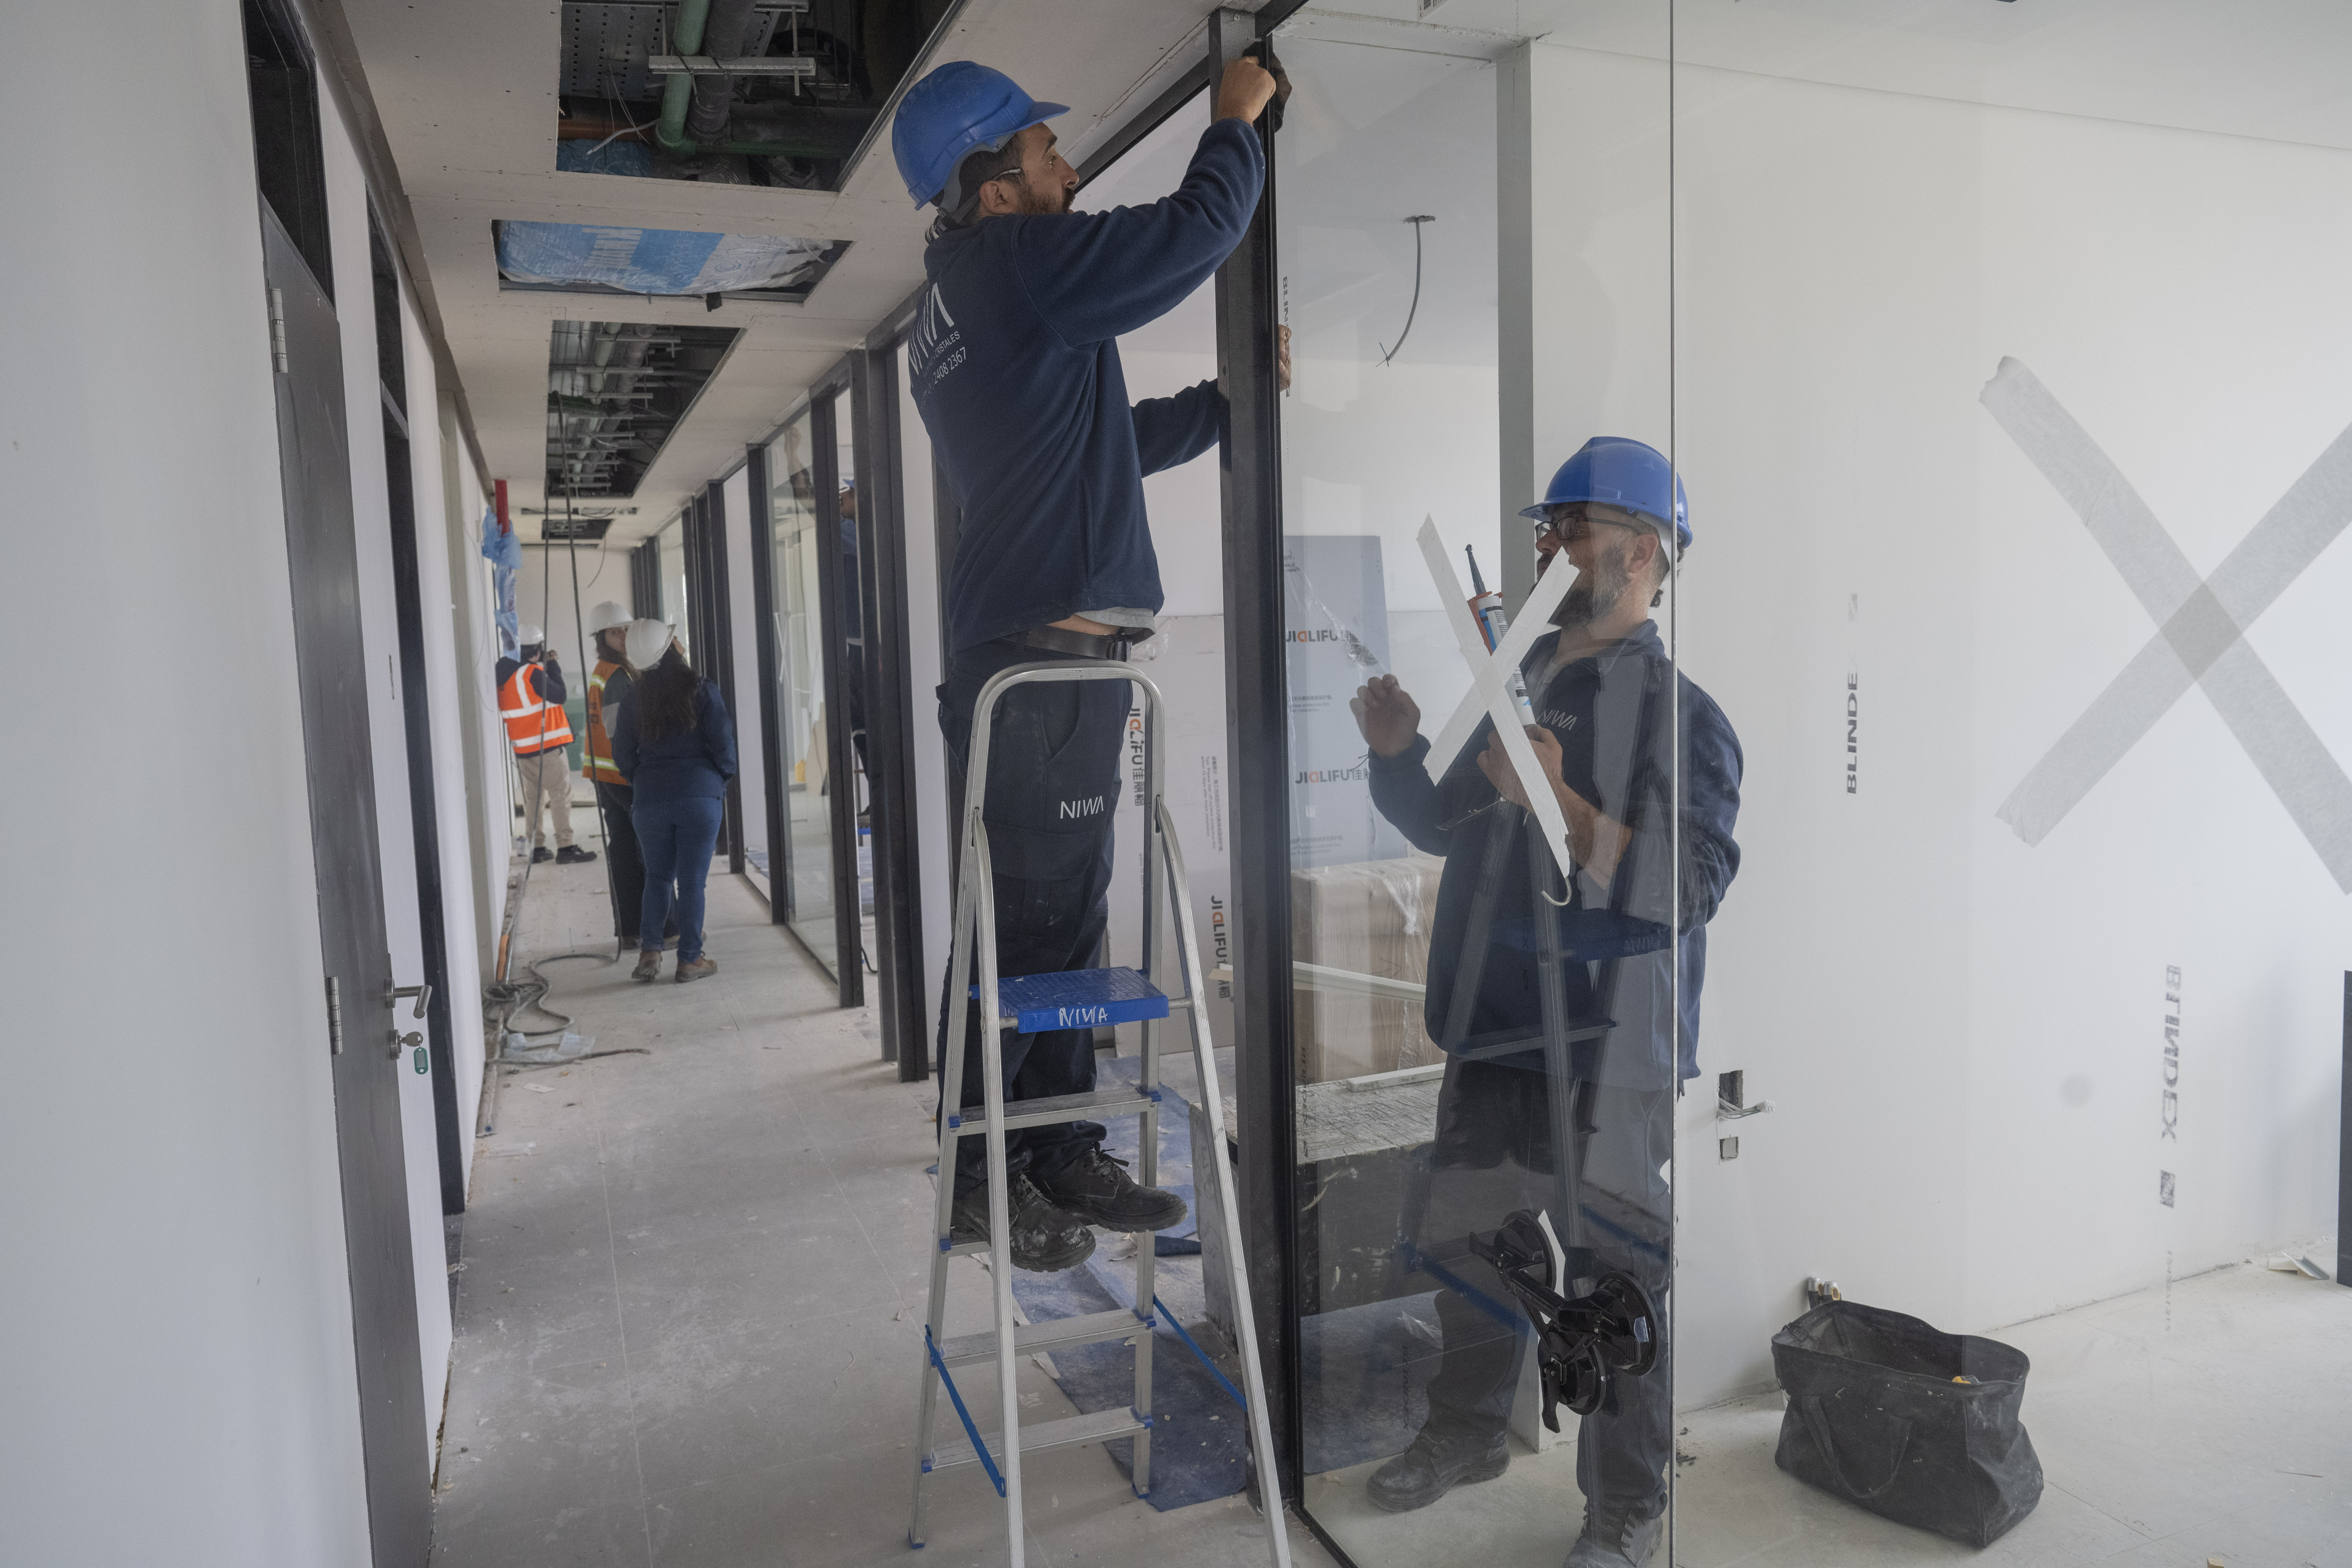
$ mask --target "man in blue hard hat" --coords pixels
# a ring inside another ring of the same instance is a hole
[[[1367,1496],[1391,1511],[1425,1507],[1457,1484],[1491,1479],[1508,1467],[1507,1430],[1527,1338],[1510,1294],[1467,1243],[1519,1209],[1549,1214],[1565,1247],[1567,1298],[1612,1271],[1632,1275],[1662,1311],[1671,1279],[1671,1196],[1664,1177],[1680,1083],[1693,1076],[1706,927],[1737,870],[1741,748],[1720,708],[1674,666],[1651,616],[1691,538],[1685,494],[1666,458],[1641,442],[1601,437],[1569,458],[1534,508],[1540,573],[1569,563],[1578,574],[1521,668],[1538,722],[1527,728],[1544,776],[1522,782],[1488,722],[1433,781],[1416,704],[1391,675],[1359,690],[1374,804],[1418,848],[1446,858],[1433,930],[1425,1022],[1447,1059],[1427,1174],[1408,1223],[1406,1268],[1436,1290],[1444,1351],[1427,1389],[1428,1417],[1411,1446],[1368,1478]],[[1649,1562],[1662,1531],[1672,1446],[1670,1345],[1660,1343],[1657,1365],[1643,1377],[1619,1373],[1579,1430],[1577,1472],[1586,1508],[1568,1568],[1623,1568]],[[1563,809],[1574,876],[1563,882],[1526,810],[1529,787],[1548,788]]]
[[[1132,643],[1150,636],[1163,595],[1143,502],[1142,477],[1206,452],[1219,438],[1224,402],[1214,382],[1129,405],[1116,340],[1173,309],[1211,276],[1242,237],[1260,201],[1265,153],[1254,123],[1278,89],[1266,68],[1244,59],[1228,66],[1215,91],[1213,119],[1177,191],[1156,204],[1081,215],[1069,211],[1079,183],[1048,125],[1066,107],[1035,101],[1003,74],[967,61],[940,66],[910,89],[894,119],[893,153],[912,198],[938,208],[925,259],[929,284],[908,345],[909,386],[961,513],[957,552],[945,587],[949,670],[938,695],[957,821],[977,695],[1005,667],[1047,659],[1124,659]],[[1000,973],[1014,975],[1092,968],[1106,927],[1111,835],[1129,690],[1125,680],[1022,685],[996,706],[983,815],[989,835]],[[1181,1223],[1187,1207],[1176,1194],[1139,1186],[1101,1146],[1103,1126],[1083,1121],[1015,1130],[1008,1135],[1009,1251],[1014,1266],[1041,1272],[1075,1267],[1094,1250],[1092,1226],[1144,1234]],[[1002,1034],[1006,1100],[1033,1100],[1092,1090],[1096,1064],[1089,1030]],[[981,1240],[989,1227],[984,1144],[963,1139],[954,1174],[954,1240]],[[982,1028],[975,1010],[963,1043],[962,1104],[982,1101]]]

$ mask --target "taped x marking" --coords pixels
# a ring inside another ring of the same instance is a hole
[[[1468,596],[1442,543],[1432,519],[1426,518],[1416,538],[1474,680],[1428,752],[1425,765],[1433,779],[1440,779],[1485,717],[1491,716],[1565,882],[1572,882],[1575,873],[1569,858],[1567,824],[1557,799],[1545,779],[1507,681],[1538,639],[1550,628],[1550,618],[1576,574],[1566,569],[1545,572],[1492,654],[1468,607]]]
[[[2193,685],[2200,687],[2343,890],[2352,894],[2352,782],[2250,645],[2243,633],[2352,521],[2352,427],[2339,434],[2210,575],[2203,580],[2114,464],[2025,365],[2005,356],[1979,400],[2083,521],[2159,629],[2007,798],[1998,813],[2029,846],[2038,844]]]

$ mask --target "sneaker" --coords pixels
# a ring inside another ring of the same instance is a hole
[[[1094,1146],[1064,1167],[1038,1179],[1036,1185],[1055,1205],[1081,1219],[1116,1231],[1139,1234],[1163,1230],[1181,1223],[1189,1211],[1183,1199],[1171,1192],[1140,1186],[1126,1173],[1124,1162]]]
[[[1509,1460],[1507,1433],[1443,1432],[1433,1425],[1424,1425],[1409,1448],[1375,1470],[1367,1482],[1366,1495],[1376,1506],[1392,1512],[1411,1511],[1434,1503],[1455,1485],[1489,1480],[1506,1473]]]
[[[1085,1221],[1055,1206],[1025,1173],[1015,1175],[1010,1195],[1011,1261],[1017,1269],[1045,1273],[1063,1271],[1081,1264],[1095,1251],[1095,1237]],[[989,1240],[989,1190],[984,1184],[954,1198],[950,1239],[958,1247]]]
[[[533,864],[546,862],[554,858],[554,853],[546,847],[542,845],[533,847],[530,856],[530,859]]]
[[[1642,1521],[1588,1507],[1583,1529],[1565,1562],[1564,1568],[1643,1568],[1654,1553],[1664,1528],[1664,1511]]]
[[[674,977],[677,983],[684,984],[715,973],[718,967],[715,961],[706,956],[690,961],[680,960],[676,965]]]
[[[554,858],[557,863],[574,864],[593,862],[598,858],[596,853],[580,848],[575,846],[566,846],[559,849]]]
[[[641,983],[651,982],[658,977],[661,956],[661,949],[652,949],[640,951],[637,963],[632,973],[632,979]]]

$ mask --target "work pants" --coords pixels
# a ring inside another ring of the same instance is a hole
[[[1674,1089],[1641,1090],[1550,1078],[1537,1068],[1455,1059],[1446,1067],[1417,1247],[1444,1269],[1435,1302],[1444,1341],[1438,1367],[1428,1385],[1429,1422],[1443,1431],[1490,1436],[1506,1429],[1530,1338],[1524,1314],[1491,1267],[1467,1253],[1467,1234],[1494,1230],[1516,1209],[1549,1212],[1568,1250],[1571,1280],[1621,1269],[1643,1284],[1659,1312],[1660,1357],[1644,1377],[1615,1373],[1602,1406],[1580,1419],[1576,1479],[1587,1502],[1641,1518],[1664,1510],[1672,1450],[1671,1351],[1664,1322],[1670,1280],[1671,1194],[1662,1173],[1672,1153]],[[1571,1146],[1565,1181],[1555,1172],[1552,1096],[1565,1092]]]
[[[571,820],[572,777],[565,746],[558,745],[517,759],[527,832],[534,847],[544,847],[546,840],[540,825],[542,795],[551,818],[558,847],[571,847],[575,840]]]
[[[1112,833],[1130,686],[1122,680],[1029,684],[1013,689],[998,705],[991,739],[983,816],[989,836],[1000,977],[1094,968],[1107,923]],[[981,1047],[987,1034],[999,1037],[1006,1101],[1088,1092],[1096,1087],[1092,1030],[982,1030],[977,1002],[968,1006],[961,1101],[966,1109],[984,1102]],[[960,857],[965,778],[977,698],[990,678],[1009,666],[1049,660],[1055,656],[995,641],[958,654],[938,693]],[[1099,1142],[1107,1131],[1100,1123],[1079,1121],[1009,1131],[1007,1171],[1046,1178]],[[961,1195],[985,1180],[985,1139],[961,1140],[954,1184]],[[944,1063],[949,996],[978,979],[977,964],[960,979],[950,963],[938,1040]]]
[[[607,862],[613,883],[618,936],[625,946],[635,946],[646,878],[642,853],[632,818],[635,793],[629,785],[599,780],[593,785],[605,833]]]
[[[678,933],[677,961],[683,964],[703,957],[705,899],[709,873],[723,816],[723,801],[710,796],[649,800],[640,794],[634,803],[633,820],[643,858],[645,879],[638,925],[640,952],[647,950],[646,937],[651,933],[651,951],[660,950],[660,933],[673,918]]]

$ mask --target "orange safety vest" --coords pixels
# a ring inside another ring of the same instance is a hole
[[[500,688],[500,716],[506,724],[512,747],[518,756],[534,755],[547,749],[569,744],[573,737],[562,706],[546,702],[534,690],[530,679],[536,667],[523,663]]]
[[[589,681],[585,706],[587,732],[586,772],[590,779],[625,785],[629,783],[613,759],[611,740],[604,713],[604,696],[609,675],[624,668],[618,661],[606,660],[597,663]]]

